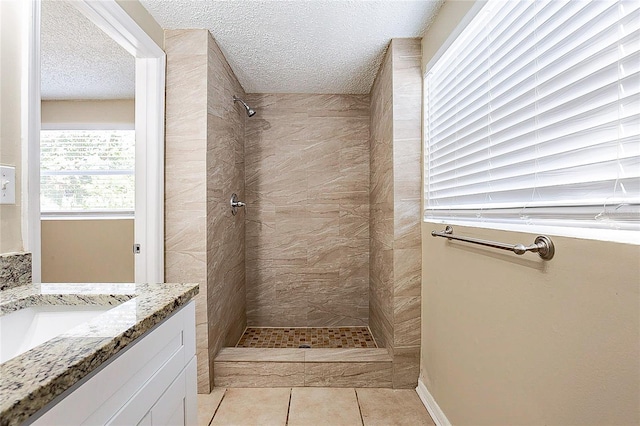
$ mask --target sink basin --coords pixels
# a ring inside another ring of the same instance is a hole
[[[76,327],[113,308],[113,306],[93,305],[45,305],[25,308],[0,316],[0,364],[23,353],[47,341]]]

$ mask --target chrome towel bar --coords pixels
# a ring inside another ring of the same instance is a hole
[[[519,244],[514,245],[490,241],[468,237],[453,236],[453,228],[450,226],[446,226],[445,230],[440,232],[436,231],[432,231],[431,234],[434,237],[442,237],[453,240],[463,241],[504,250],[511,251],[518,255],[522,255],[527,252],[537,252],[541,258],[545,260],[550,260],[554,257],[555,251],[554,245],[550,238],[546,236],[537,236],[533,244],[526,246]]]

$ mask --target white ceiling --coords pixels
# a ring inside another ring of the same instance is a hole
[[[135,59],[91,22],[72,5],[65,1],[42,1],[41,24],[41,95],[44,100],[96,99],[134,99],[135,82]]]
[[[266,0],[140,0],[161,26],[166,29],[184,29],[205,28],[210,30],[246,92],[253,93],[340,93],[362,94],[369,92],[387,45],[393,37],[421,37],[441,5],[443,0],[290,0],[286,1]]]

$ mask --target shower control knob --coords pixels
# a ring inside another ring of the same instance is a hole
[[[232,215],[236,216],[237,212],[238,207],[243,207],[247,204],[246,203],[239,201],[236,193],[233,193],[231,197],[230,203],[232,211]]]

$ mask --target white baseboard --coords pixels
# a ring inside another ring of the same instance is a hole
[[[421,378],[418,381],[418,385],[416,391],[422,402],[434,421],[437,426],[451,426],[451,424],[433,397],[428,390]]]

